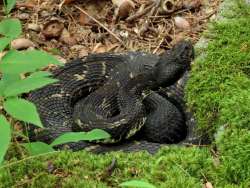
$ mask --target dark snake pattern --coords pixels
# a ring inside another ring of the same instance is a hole
[[[43,124],[46,128],[41,130],[30,125],[28,129],[30,139],[50,143],[57,137],[64,133],[74,131],[88,131],[94,128],[79,126],[79,119],[86,122],[80,124],[86,124],[90,122],[95,126],[94,121],[99,118],[97,128],[102,128],[102,122],[110,121],[109,126],[112,126],[104,129],[121,142],[110,145],[93,143],[81,141],[76,143],[69,143],[58,148],[67,147],[73,150],[85,149],[97,153],[120,150],[129,151],[147,150],[151,153],[155,153],[162,145],[173,143],[178,143],[182,140],[189,142],[192,136],[188,127],[192,127],[194,123],[190,115],[186,110],[185,104],[183,99],[184,93],[184,87],[187,80],[187,71],[194,56],[193,47],[190,42],[182,41],[161,56],[140,52],[129,52],[121,54],[106,53],[89,55],[82,59],[78,59],[66,64],[52,71],[53,77],[58,79],[59,82],[41,88],[30,93],[28,99],[36,105]],[[139,109],[137,114],[135,114],[135,104],[132,103],[120,104],[120,109],[127,108],[125,119],[126,119],[126,124],[120,128],[113,130],[111,118],[117,116],[116,112],[119,107],[117,100],[113,100],[117,96],[126,94],[130,90],[133,95],[137,95],[134,101],[142,101],[141,106],[143,110]],[[150,87],[146,83],[150,76],[145,75],[149,71],[153,81]],[[126,137],[129,133],[124,134],[124,132],[128,132],[135,127],[134,133]],[[129,80],[134,80],[134,87],[130,87],[131,83]],[[138,93],[138,85],[143,85]],[[164,87],[165,91],[159,89],[159,87]],[[109,105],[101,105],[104,101]],[[96,114],[103,115],[101,119]],[[119,93],[124,86],[123,93]],[[107,96],[111,96],[107,102]],[[111,86],[106,84],[112,82]],[[188,138],[184,139],[188,133]],[[135,118],[130,120],[131,117]]]

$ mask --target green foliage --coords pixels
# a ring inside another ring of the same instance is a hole
[[[100,129],[94,129],[94,130],[87,132],[72,132],[66,133],[60,136],[54,140],[51,144],[51,146],[59,145],[62,144],[70,142],[77,142],[82,140],[89,141],[97,140],[102,139],[106,139],[110,138],[110,134]]]
[[[3,37],[1,38],[0,39],[0,52],[1,52],[8,46],[12,39],[8,37]]]
[[[16,0],[3,0],[4,4],[5,14],[9,14],[10,12],[14,7],[16,3]]]
[[[56,151],[52,148],[53,147],[45,143],[41,142],[31,142],[33,143],[28,143],[22,144],[27,150],[31,156],[42,154],[45,153],[54,152]]]
[[[216,142],[219,152],[222,157],[221,158],[221,162],[222,164],[220,165],[218,170],[220,175],[220,181],[227,182],[231,184],[239,185],[242,182],[248,182],[250,185],[250,133],[249,129],[233,129],[227,128],[224,133]]]
[[[77,142],[82,140],[89,141],[97,140],[102,139],[106,139],[110,138],[110,134],[102,130],[98,129],[94,129],[94,130],[87,132],[71,132],[65,133],[60,136],[54,140],[51,144],[47,144],[42,142],[38,142],[26,143],[22,145],[28,150],[28,152],[32,155],[36,155],[51,152],[55,151],[53,148],[54,146],[63,144],[71,142]]]
[[[0,148],[0,164],[2,163],[3,159],[4,156],[8,148],[9,144],[11,140],[11,127],[7,120],[6,119],[3,115],[0,115],[0,132],[3,133],[0,138],[1,147]]]
[[[5,19],[0,22],[0,34],[4,36],[8,37],[12,39],[17,38],[22,32],[22,27],[20,21],[17,19]]]
[[[3,106],[7,113],[11,115],[13,117],[19,120],[21,120],[25,122],[31,123],[39,127],[43,127],[38,114],[36,111],[36,108],[34,104],[26,100],[20,98],[14,97],[12,98],[7,98],[3,104]]]
[[[250,109],[249,97],[243,99],[242,96],[244,92],[244,96],[250,95],[249,88],[250,83],[248,70],[250,59],[250,40],[249,36],[250,28],[250,15],[237,9],[240,13],[239,15],[237,11],[234,18],[230,19],[230,21],[214,23],[212,28],[209,31],[211,40],[207,46],[205,58],[198,58],[193,67],[193,69],[187,88],[187,98],[189,105],[194,111],[202,132],[206,131],[210,132],[210,137],[214,133],[220,124],[226,124],[230,121],[239,124],[242,120],[244,125],[245,124],[250,121],[250,116],[246,115],[249,111],[246,109]],[[233,104],[235,106],[228,107]],[[236,111],[235,105],[238,107]],[[246,116],[242,117],[244,113]]]
[[[4,97],[10,97],[19,95],[23,93],[27,93],[32,90],[45,86],[45,85],[57,82],[57,80],[55,79],[50,78],[46,77],[42,77],[47,74],[46,73],[42,75],[41,72],[37,72],[39,73],[34,73],[30,76],[24,79],[19,80],[13,83],[12,83],[6,87],[3,93]],[[38,74],[40,75],[37,75]]]
[[[14,50],[10,50],[2,59],[2,63],[0,65],[0,69],[3,73],[8,74],[18,74],[22,73],[33,72],[38,70],[49,65],[50,64],[60,65],[62,63],[60,63],[52,56],[42,51],[34,50],[30,50],[22,52]]]
[[[120,183],[130,180],[141,180],[152,183],[157,188],[175,187],[182,188],[198,188],[202,187],[202,181],[203,175],[209,178],[208,172],[212,165],[212,161],[208,149],[173,147],[165,147],[156,155],[151,155],[145,152],[129,153],[115,152],[103,155],[94,155],[85,151],[77,152],[60,152],[37,156],[21,161],[12,160],[12,163],[7,164],[0,169],[0,181],[3,187],[11,187],[15,185],[22,185],[28,187],[37,185],[39,187],[43,187],[43,185],[50,187],[60,186],[61,187],[87,187],[85,188],[100,187],[106,188],[111,187],[119,187]],[[114,159],[116,159],[117,163],[116,167],[111,175],[107,173],[107,169]],[[159,162],[159,158],[165,159]],[[28,180],[24,177],[29,177],[29,182]],[[138,186],[142,185],[141,181]]]
[[[50,64],[62,65],[54,57],[42,51],[34,50],[23,51],[9,50],[1,60],[0,67],[1,76],[0,85],[0,96],[3,102],[3,106],[5,111],[14,118],[37,126],[43,128],[41,121],[34,104],[24,99],[18,98],[23,94],[42,87],[48,84],[54,83],[58,80],[50,78],[51,74],[47,72],[38,70]],[[50,145],[40,142],[28,143],[24,145],[31,155],[35,155],[54,151],[53,146],[69,142],[75,142],[81,140],[88,140],[105,139],[111,136],[107,133],[98,129],[87,133],[83,132],[75,133],[66,133],[58,138]],[[18,19],[6,19],[0,22],[0,34],[6,37],[0,38],[0,51],[4,50],[8,46],[12,39],[17,38],[21,33],[21,25]],[[9,136],[9,130],[5,128],[5,122],[2,120],[3,125],[1,133],[3,136],[1,141],[3,144],[8,146],[10,142]],[[14,1],[9,1],[6,5],[6,11],[9,12],[13,6]],[[6,147],[3,147],[0,154],[0,159],[3,159],[6,151]],[[20,76],[26,73],[30,75],[22,79]]]
[[[200,50],[201,54],[203,53],[203,57],[197,58],[193,68],[191,76],[186,89],[188,95],[187,99],[189,104],[194,111],[199,124],[199,130],[202,132],[209,132],[211,138],[215,137],[214,145],[218,150],[219,163],[210,175],[213,180],[216,187],[250,187],[249,161],[250,140],[250,89],[249,91],[250,81],[249,63],[250,61],[250,39],[249,35],[250,29],[250,7],[246,5],[244,1],[232,1],[226,0],[225,2],[230,4],[230,11],[224,11],[224,20],[211,24],[208,32],[204,36],[210,39],[204,55],[204,50]]]
[[[156,188],[155,186],[147,182],[140,180],[129,180],[131,181],[127,181],[120,184],[121,187],[130,187],[145,188]]]

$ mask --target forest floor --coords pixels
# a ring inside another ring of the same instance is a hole
[[[192,146],[188,147],[172,146],[163,147],[156,155],[151,155],[145,152],[131,153],[114,152],[103,155],[94,155],[85,151],[75,152],[66,151],[31,157],[21,157],[9,152],[9,161],[0,168],[0,187],[118,187],[119,183],[127,180],[136,179],[147,181],[158,187],[164,188],[169,187],[250,187],[250,155],[250,134],[249,130],[250,118],[250,94],[249,85],[250,39],[249,35],[250,29],[250,7],[242,0],[224,0],[219,9],[220,0],[208,0],[200,1],[192,0],[185,4],[179,4],[180,1],[161,1],[168,3],[159,5],[142,0],[127,4],[125,10],[118,4],[114,4],[110,1],[65,1],[63,5],[60,1],[30,0],[18,4],[10,16],[19,18],[23,24],[23,37],[30,40],[30,44],[21,44],[22,48],[37,48],[42,49],[56,56],[61,62],[78,57],[82,57],[90,53],[97,53],[110,51],[115,52],[140,50],[158,54],[169,48],[178,41],[182,39],[191,39],[196,47],[196,58],[186,90],[186,96],[189,108],[194,112],[198,125],[198,131],[205,132],[214,140],[210,146]],[[118,164],[112,172],[107,169],[115,158]]]

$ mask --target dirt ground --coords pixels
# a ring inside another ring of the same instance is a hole
[[[42,49],[55,55],[63,62],[70,59],[84,56],[90,53],[98,53],[112,51],[112,52],[133,51],[140,50],[158,54],[171,47],[173,44],[182,39],[189,39],[195,42],[199,39],[200,33],[206,28],[206,24],[209,19],[214,17],[220,0],[121,0],[32,0],[17,1],[16,8],[12,11],[11,16],[18,18],[22,21],[23,27],[23,38],[29,40],[16,41],[21,44],[13,47],[18,49],[29,48],[35,48]],[[0,20],[4,14],[0,11]]]

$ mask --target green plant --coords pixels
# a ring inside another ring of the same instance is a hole
[[[6,117],[10,116],[15,119],[24,122],[32,124],[41,128],[43,128],[42,124],[34,104],[27,100],[21,98],[21,94],[27,93],[35,89],[45,86],[45,85],[57,82],[57,80],[50,77],[51,73],[44,71],[40,71],[38,70],[50,64],[61,65],[54,57],[42,51],[38,50],[18,51],[10,48],[10,42],[20,36],[22,30],[20,21],[17,19],[5,19],[0,22],[0,35],[3,35],[0,39],[0,52],[6,49],[9,49],[0,61],[0,74],[1,78],[0,83],[0,105],[4,107],[1,111],[6,115],[0,115],[0,128],[1,136],[0,142],[2,145],[0,148],[0,163],[2,163],[5,154],[11,141],[11,126]],[[109,134],[101,130],[96,129],[88,133],[82,132],[74,133],[70,132],[63,135],[58,138],[52,143],[49,145],[44,143],[38,142],[23,144],[32,155],[54,151],[53,146],[67,142],[73,142],[81,140],[92,140],[109,138]],[[8,13],[11,9],[13,1],[7,1],[5,4],[6,13]]]
[[[6,15],[10,13],[11,9],[12,10],[16,3],[16,0],[3,0],[4,8],[4,9]]]
[[[147,182],[140,180],[129,180],[131,181],[127,181],[120,184],[121,187],[130,187],[145,188],[156,188],[155,186]]]

